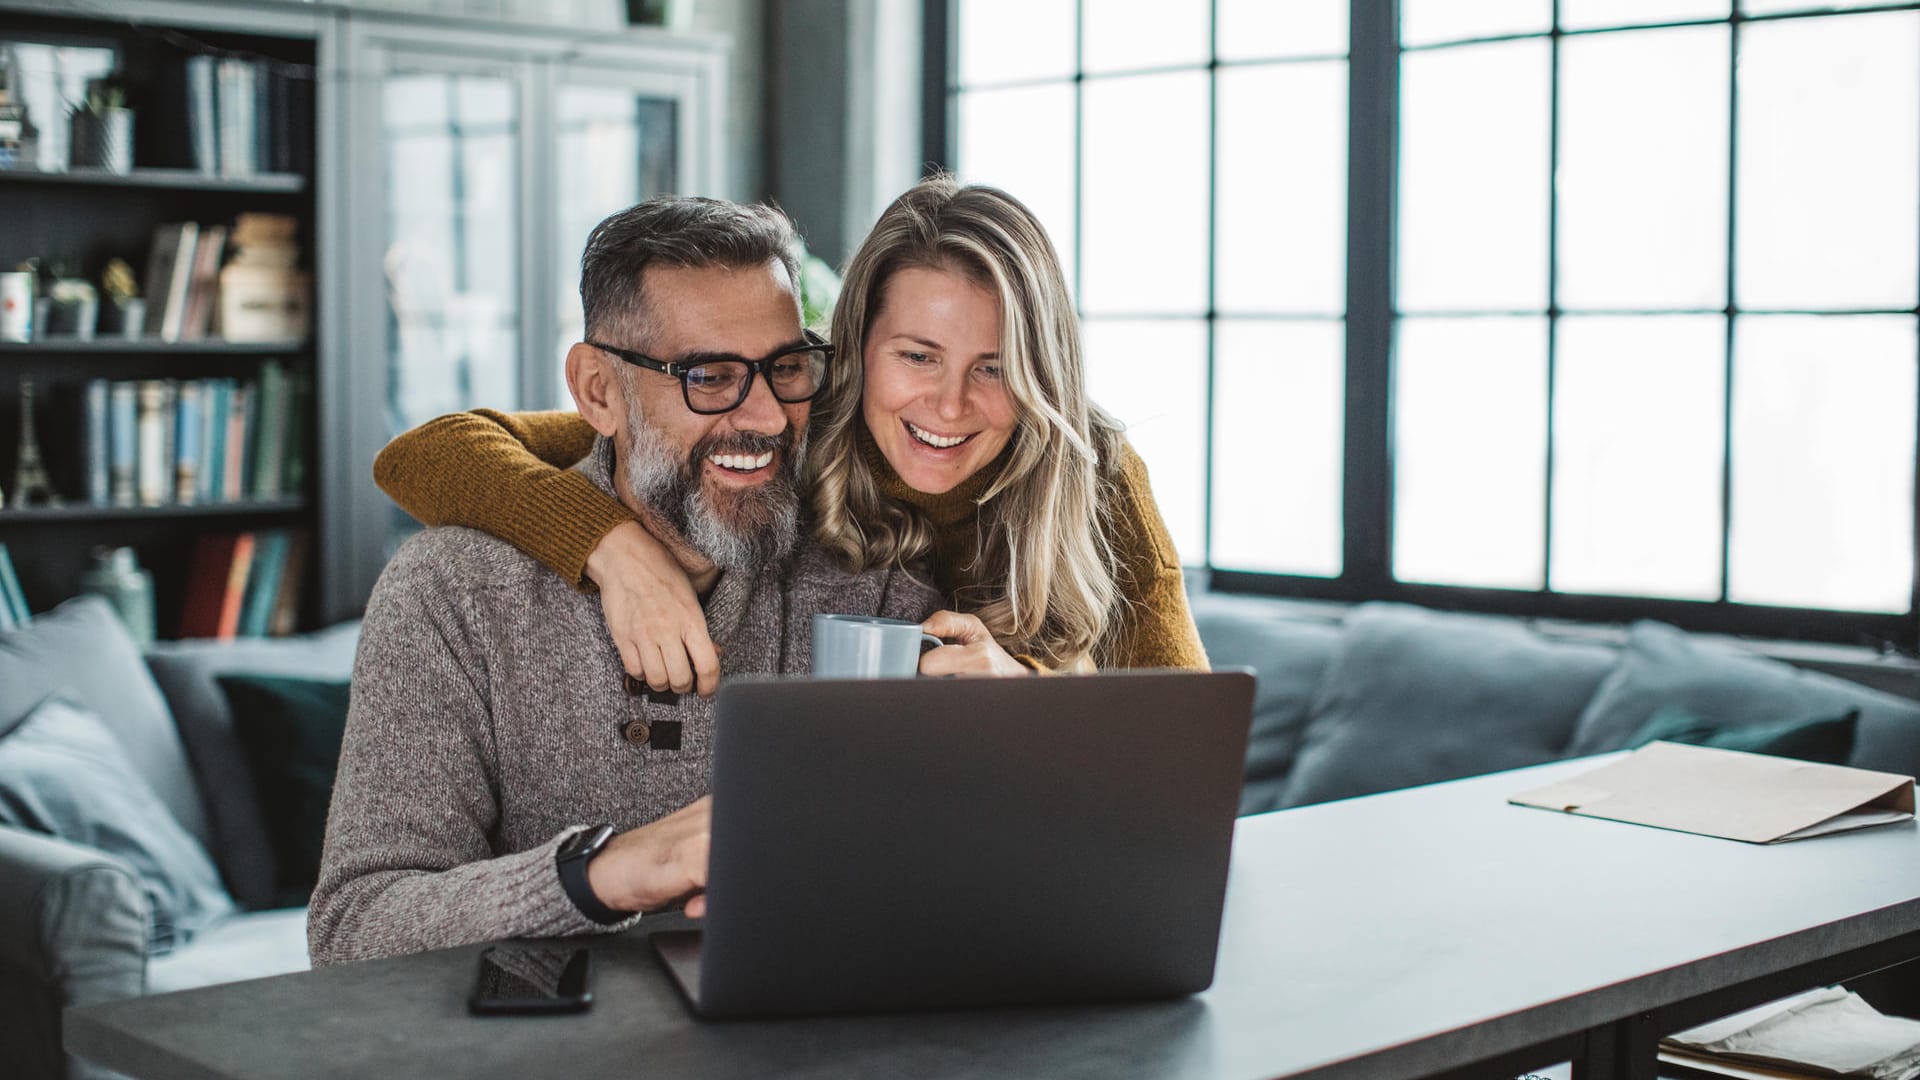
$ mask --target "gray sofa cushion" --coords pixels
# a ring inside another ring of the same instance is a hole
[[[241,672],[344,680],[351,675],[359,624],[351,621],[308,636],[278,639],[200,640],[157,643],[147,657],[154,678],[163,689],[198,775],[202,777],[215,840],[211,847],[231,894],[242,907],[255,909],[273,906],[275,863],[255,785],[236,731],[229,703],[217,680],[217,675]]]
[[[166,705],[133,640],[106,601],[93,595],[71,599],[20,628],[0,633],[0,734],[16,726],[40,703],[57,694],[98,717],[111,730],[134,769],[187,831],[208,848],[217,847],[187,755]]]
[[[1438,613],[1401,605],[1372,603],[1360,606],[1348,617],[1341,647],[1323,681],[1282,805],[1295,806],[1540,763],[1561,757],[1585,705],[1615,662],[1615,650],[1604,646],[1551,641],[1512,619]]]
[[[310,966],[307,949],[305,908],[237,913],[201,932],[189,948],[149,961],[147,969],[147,993],[161,993],[307,970]]]
[[[1729,726],[1811,720],[1861,710],[1850,765],[1910,775],[1920,768],[1920,704],[1876,691],[1842,679],[1806,671],[1723,644],[1693,636],[1665,624],[1643,620],[1632,627],[1618,665],[1599,688],[1580,719],[1570,752],[1577,755],[1616,750],[1662,706],[1684,710],[1712,725]]]
[[[207,851],[171,817],[148,786],[138,777],[103,721],[57,697],[44,702],[0,741],[0,822],[99,850],[123,861],[139,875],[149,908],[149,952],[163,953],[190,939],[195,932],[233,911]]]
[[[1280,613],[1271,603],[1196,598],[1192,611],[1213,668],[1250,667],[1256,671],[1257,683],[1240,806],[1241,815],[1260,813],[1279,808],[1318,689],[1341,639],[1341,624],[1335,617],[1307,618]]]

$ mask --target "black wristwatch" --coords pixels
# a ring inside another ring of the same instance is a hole
[[[559,878],[564,890],[580,912],[593,922],[603,925],[612,925],[631,917],[632,913],[614,910],[602,903],[592,890],[588,874],[588,866],[591,860],[603,850],[616,831],[609,823],[578,832],[567,838],[556,851],[556,862]]]

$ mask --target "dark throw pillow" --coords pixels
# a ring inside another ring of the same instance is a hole
[[[234,910],[208,852],[178,821],[136,771],[115,735],[97,716],[57,697],[42,703],[0,741],[0,822],[96,849],[126,862],[139,876],[150,907],[149,953],[162,954],[189,939],[194,933]]]
[[[281,906],[305,906],[316,883],[329,805],[346,722],[350,684],[279,676],[227,674],[217,677],[230,703],[236,734],[249,761],[275,862],[275,902]]]
[[[1618,750],[1662,708],[1678,708],[1718,727],[1736,727],[1798,723],[1810,717],[1837,717],[1851,710],[1860,710],[1849,766],[1910,775],[1920,768],[1920,704],[1829,675],[1802,670],[1731,645],[1693,635],[1657,622],[1634,623],[1619,662],[1593,696],[1579,722],[1568,757]]]
[[[1860,713],[1858,707],[1836,717],[1734,726],[1712,724],[1683,709],[1668,707],[1658,709],[1626,743],[1632,749],[1656,741],[1677,742],[1845,766],[1853,752]]]

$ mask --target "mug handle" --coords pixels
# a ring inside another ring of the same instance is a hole
[[[942,639],[934,635],[923,631],[921,634],[921,652],[923,653],[929,649],[943,646],[947,643]]]

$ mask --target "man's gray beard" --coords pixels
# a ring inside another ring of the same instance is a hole
[[[701,440],[684,459],[630,403],[624,473],[632,495],[661,514],[690,546],[723,569],[754,569],[786,561],[797,543],[800,500],[799,478],[806,448],[806,430],[790,428],[781,436],[738,434]],[[727,506],[713,506],[700,481],[701,467],[709,455],[717,453],[756,454],[773,450],[779,462],[777,474],[756,488],[735,490]]]

